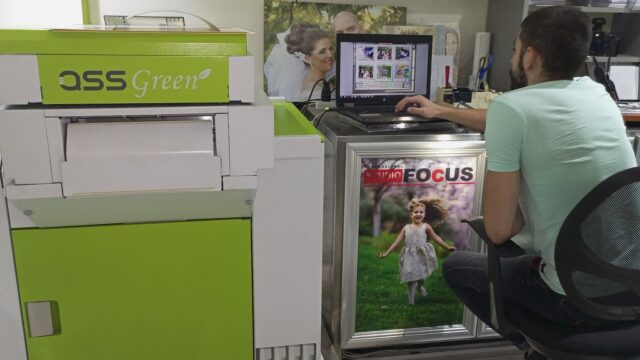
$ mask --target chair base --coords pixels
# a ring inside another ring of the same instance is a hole
[[[597,360],[620,359],[640,359],[640,323],[633,322],[625,323],[613,323],[606,327],[591,328],[587,327],[576,327],[549,322],[540,316],[533,313],[527,309],[516,304],[511,304],[509,310],[509,317],[513,326],[523,335],[535,350],[554,360],[574,359]]]
[[[598,356],[569,354],[555,350],[549,348],[530,339],[525,337],[529,343],[531,347],[548,358],[554,360],[618,360],[622,359],[629,360],[640,360],[640,356],[627,356],[623,357],[617,356]]]

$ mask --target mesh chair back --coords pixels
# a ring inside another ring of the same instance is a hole
[[[596,318],[615,320],[631,320],[640,318],[640,168],[636,167],[622,171],[606,179],[587,194],[576,206],[565,220],[558,236],[555,253],[555,261],[558,275],[570,301],[586,313]]]

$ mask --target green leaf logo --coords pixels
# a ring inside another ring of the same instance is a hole
[[[205,69],[199,74],[198,79],[203,80],[201,79],[205,79],[210,76],[211,72],[211,69]]]

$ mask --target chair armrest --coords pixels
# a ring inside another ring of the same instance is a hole
[[[469,224],[479,237],[487,246],[489,288],[491,319],[492,327],[496,330],[501,330],[506,332],[513,328],[506,317],[505,310],[502,287],[501,266],[500,258],[503,257],[507,258],[520,256],[525,254],[526,252],[511,240],[499,245],[493,243],[486,232],[483,216],[474,218],[461,220],[463,222]]]
[[[516,243],[509,239],[504,243],[499,245],[492,242],[485,230],[484,217],[477,217],[470,219],[463,219],[462,222],[469,224],[473,230],[477,233],[479,237],[487,246],[489,250],[495,253],[500,257],[509,258],[525,255],[526,251],[518,246]]]

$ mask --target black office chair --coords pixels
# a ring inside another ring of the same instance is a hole
[[[506,318],[500,279],[500,257],[512,257],[524,255],[524,251],[511,241],[501,245],[494,245],[486,234],[483,217],[465,220],[487,245],[489,258],[489,275],[491,286],[491,322],[497,329],[508,329],[512,326],[522,333],[534,349],[551,359],[640,359],[640,167],[622,171],[606,179],[589,192],[574,208],[566,218],[558,235],[555,252],[556,269],[561,283],[569,301],[583,312],[596,319],[617,320],[621,322],[594,327],[565,326],[550,322],[516,304],[510,304]]]

